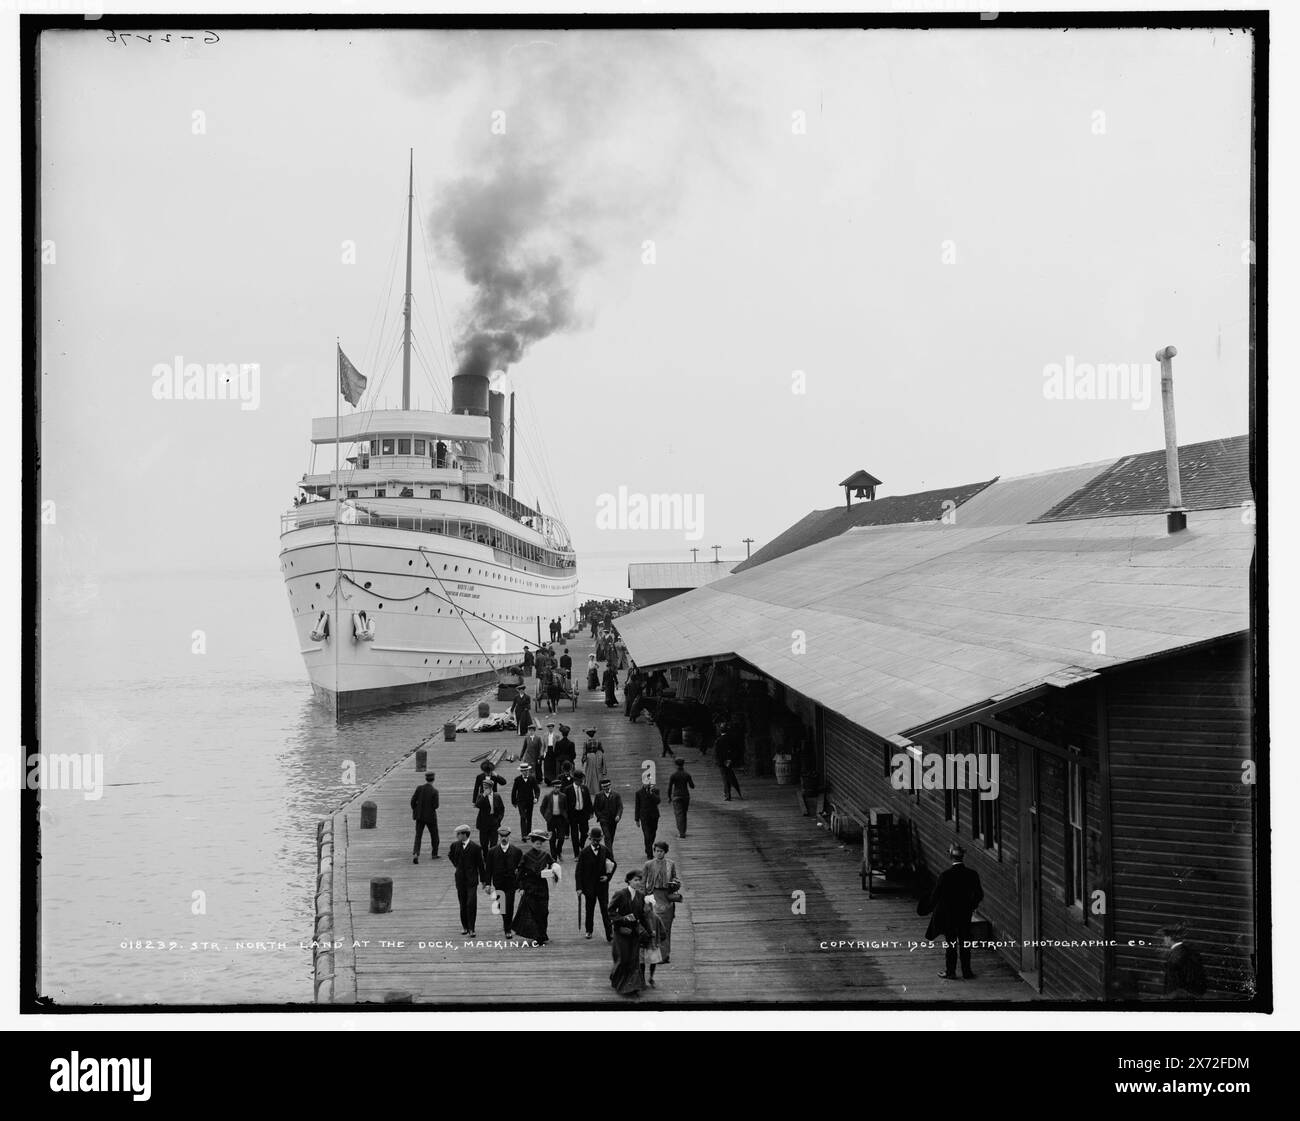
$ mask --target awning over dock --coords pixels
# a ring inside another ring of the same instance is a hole
[[[639,667],[734,654],[800,693],[889,740],[1000,698],[1022,695],[1046,684],[1065,684],[1118,665],[1241,632],[1249,627],[1249,566],[1254,546],[1254,526],[1240,507],[1196,512],[1183,532],[1169,535],[1163,515],[1149,514],[1021,525],[968,527],[935,523],[857,529],[619,619],[618,628]]]

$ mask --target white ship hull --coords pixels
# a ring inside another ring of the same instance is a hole
[[[494,680],[497,670],[521,662],[524,645],[536,648],[539,631],[545,641],[550,620],[559,618],[566,631],[576,625],[578,571],[571,567],[558,576],[487,546],[434,534],[376,526],[340,524],[337,597],[334,526],[318,525],[283,533],[280,559],[299,645],[316,698],[338,711],[356,711],[434,699]],[[367,641],[356,636],[354,618],[363,609],[374,627],[374,637]],[[329,618],[329,637],[312,639],[323,610]]]

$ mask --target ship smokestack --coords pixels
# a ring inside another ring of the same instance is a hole
[[[1176,430],[1172,366],[1172,360],[1177,354],[1175,346],[1167,346],[1156,352],[1155,356],[1161,367],[1161,384],[1165,442],[1166,464],[1169,498],[1169,506],[1166,512],[1168,533],[1174,533],[1186,529],[1186,511],[1182,504],[1179,457]]]
[[[488,416],[489,379],[487,375],[474,372],[461,372],[452,377],[452,413],[479,416]]]
[[[495,481],[500,482],[504,480],[505,472],[505,394],[494,390],[488,395],[488,414],[490,418],[490,434],[491,470]]]

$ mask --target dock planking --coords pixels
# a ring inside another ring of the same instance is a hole
[[[597,917],[592,941],[579,930],[572,853],[564,853],[562,882],[551,890],[548,945],[535,948],[520,938],[505,941],[501,917],[491,915],[489,898],[480,893],[476,940],[462,936],[452,867],[447,857],[457,823],[475,826],[470,794],[480,765],[470,760],[492,750],[517,756],[522,740],[515,732],[459,734],[454,742],[432,739],[425,745],[439,795],[439,857],[430,861],[427,836],[419,865],[411,864],[410,795],[424,779],[411,760],[394,768],[336,814],[332,929],[337,942],[333,1002],[413,1003],[449,1007],[492,1005],[660,1006],[741,1003],[1028,1002],[1037,996],[993,950],[975,950],[973,981],[943,981],[941,949],[908,949],[908,943],[922,940],[926,923],[907,894],[866,897],[858,873],[860,851],[836,841],[815,817],[803,817],[795,787],[742,775],[745,800],[724,801],[712,755],[677,747],[696,783],[686,838],[679,840],[666,796],[658,829],[682,875],[684,901],[677,906],[670,963],[657,969],[656,986],[635,998],[620,997],[609,988],[611,956]],[[616,834],[614,885],[645,860],[641,832],[631,818],[643,760],[654,761],[662,791],[673,761],[660,758],[659,736],[644,716],[637,726],[580,682],[578,711],[563,707],[553,719],[568,724],[579,747],[585,726],[594,726],[604,745],[608,776],[624,800],[625,814]],[[393,910],[384,914],[369,913],[369,882],[374,875],[393,879]],[[582,636],[568,643],[576,667],[584,665],[592,643]],[[360,829],[361,802],[377,803],[377,829]],[[835,943],[899,942],[899,948],[835,947]],[[504,759],[497,769],[513,783],[518,765]],[[507,805],[506,821],[519,841],[518,813]]]

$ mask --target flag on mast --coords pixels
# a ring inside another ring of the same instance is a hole
[[[338,345],[339,388],[342,395],[350,405],[355,407],[360,399],[367,385],[367,380],[355,367]]]

